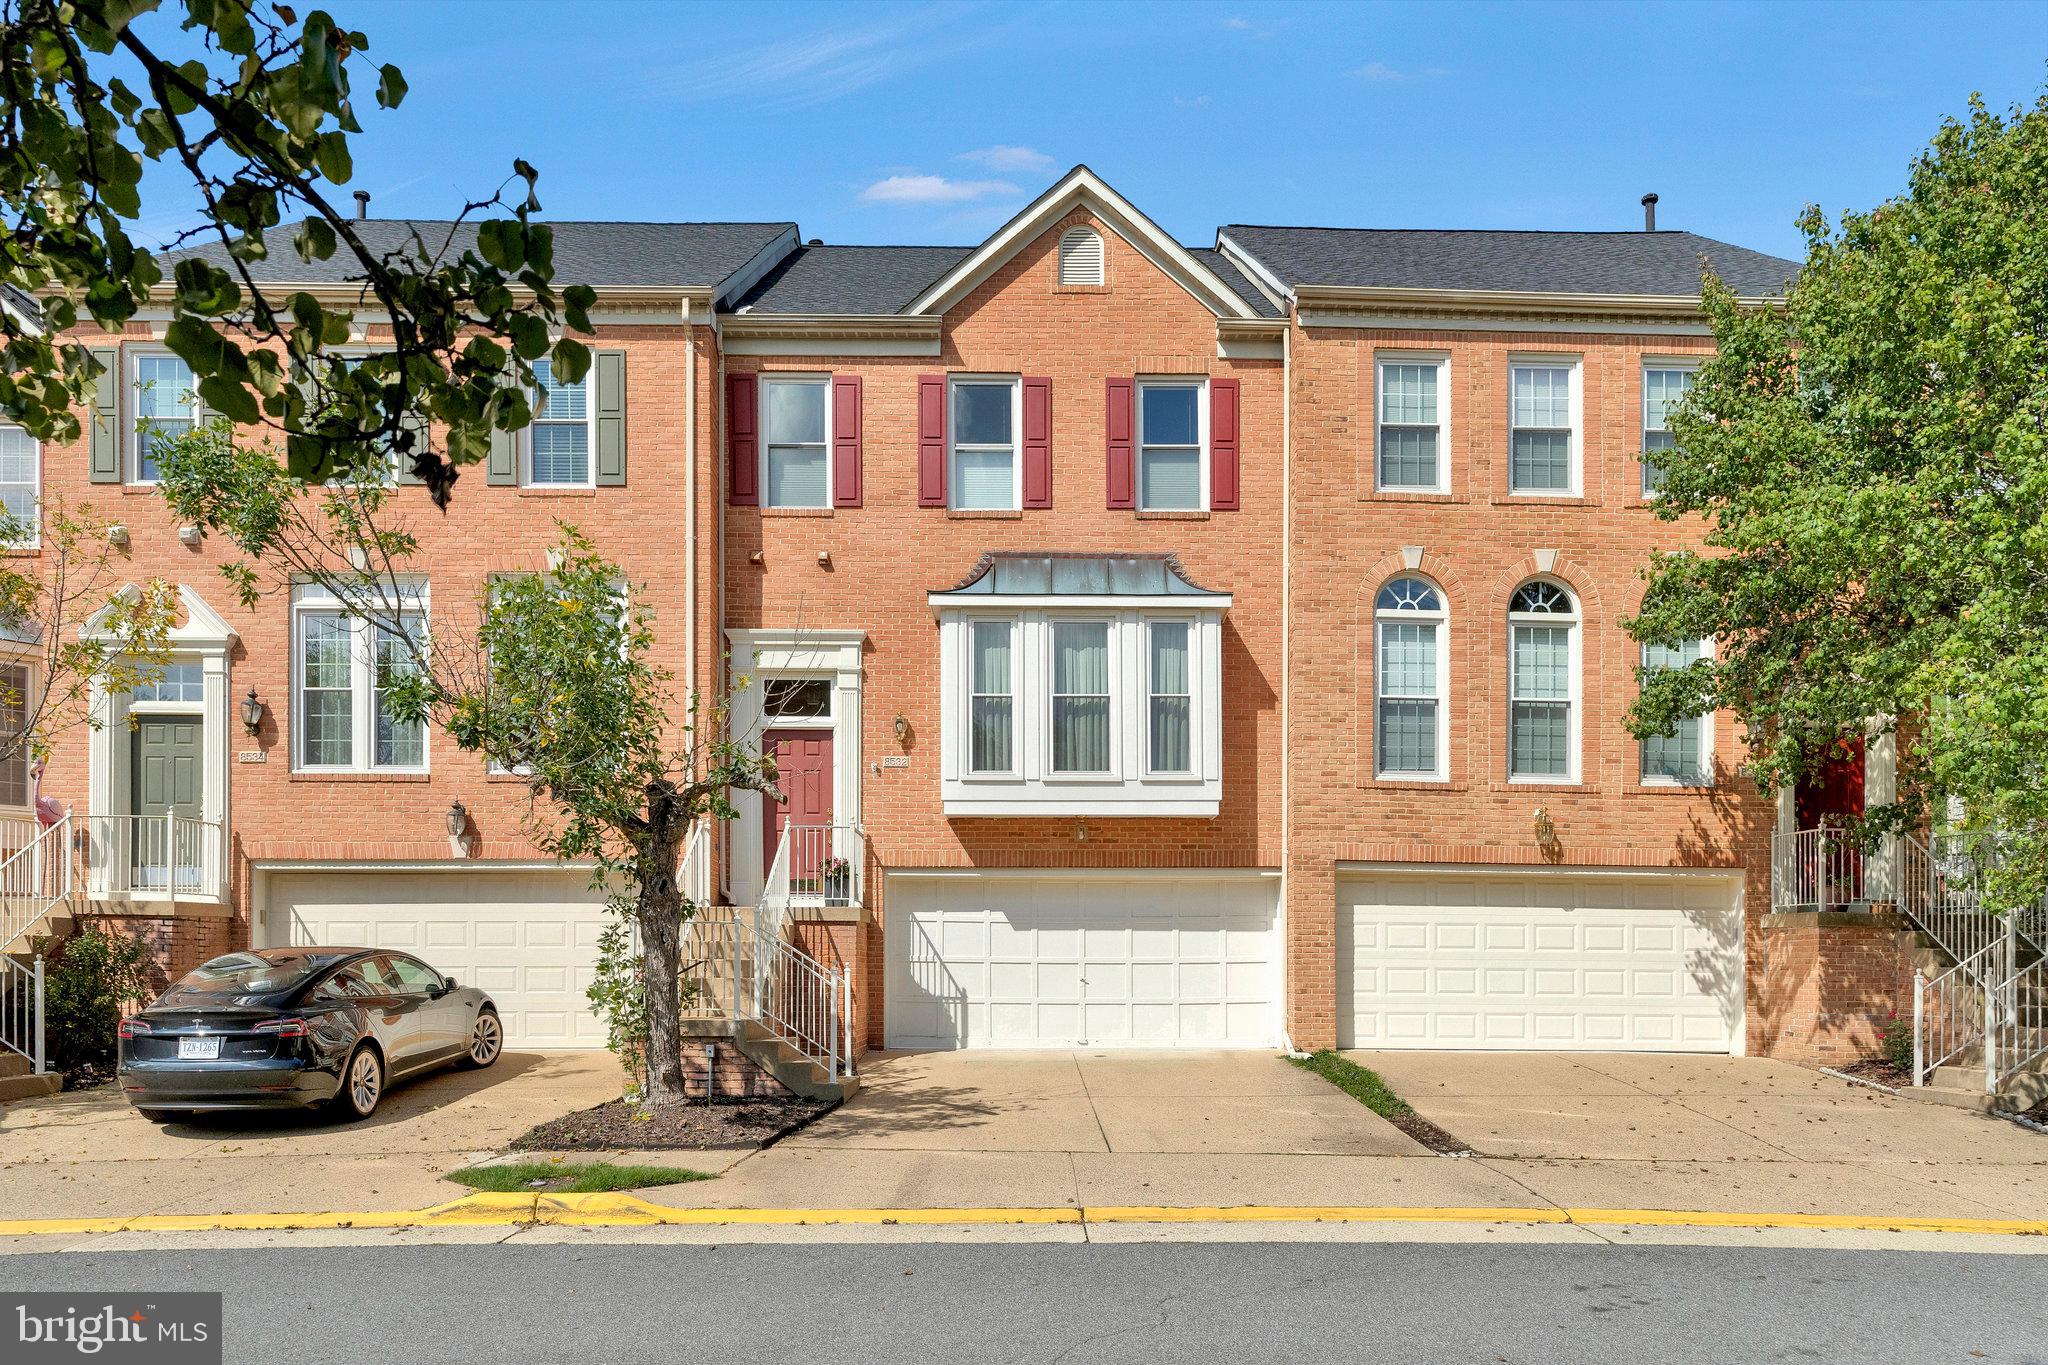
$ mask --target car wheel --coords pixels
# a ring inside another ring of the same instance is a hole
[[[351,1056],[344,1069],[342,1083],[335,1102],[344,1117],[357,1120],[366,1119],[375,1111],[384,1090],[385,1073],[381,1059],[373,1047],[361,1046]]]
[[[157,1108],[140,1108],[137,1112],[146,1120],[153,1123],[164,1124],[181,1120],[187,1117],[186,1111]]]
[[[502,1050],[503,1039],[501,1022],[496,1011],[486,1006],[477,1014],[470,1033],[467,1052],[458,1065],[466,1069],[482,1069],[491,1066],[498,1058]]]

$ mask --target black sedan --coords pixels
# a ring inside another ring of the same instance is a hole
[[[340,947],[260,948],[214,958],[177,981],[152,1006],[120,1023],[119,1080],[132,1104],[146,1117],[162,1122],[185,1112],[331,1105],[348,1118],[367,1118],[389,1083],[448,1063],[474,1069],[493,1065],[502,1050],[503,1033],[496,1007],[482,991],[459,986],[419,960],[401,953]]]

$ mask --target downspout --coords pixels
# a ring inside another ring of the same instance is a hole
[[[726,517],[729,504],[726,432],[726,372],[722,336],[717,323],[718,316],[714,298],[707,325],[717,350],[715,386],[714,461],[716,494],[714,547],[715,617],[712,624],[713,672],[708,694],[722,701],[726,695],[727,680],[723,646],[724,622],[726,618]],[[731,857],[730,822],[723,822],[724,827],[714,831],[714,846],[718,853],[719,887],[727,903],[731,901]]]
[[[685,428],[686,432],[685,511],[685,623],[684,659],[687,696],[697,693],[697,631],[700,627],[698,583],[698,435],[696,423],[695,325],[691,302],[686,299],[683,304],[685,347]]]
[[[1282,957],[1283,1040],[1289,1053],[1297,1053],[1287,1015],[1292,998],[1292,955],[1288,942],[1288,902],[1292,845],[1291,765],[1292,761],[1291,698],[1293,675],[1291,660],[1292,527],[1293,523],[1291,428],[1292,406],[1292,342],[1295,318],[1290,318],[1283,334],[1283,479],[1281,748],[1282,811],[1281,872],[1279,892]]]

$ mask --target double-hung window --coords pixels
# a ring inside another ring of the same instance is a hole
[[[1381,490],[1447,492],[1448,418],[1448,360],[1440,357],[1382,357],[1377,363],[1376,487]]]
[[[1376,709],[1374,719],[1377,775],[1386,779],[1441,780],[1445,775],[1447,710],[1444,691],[1447,678],[1446,614],[1440,591],[1427,580],[1412,576],[1395,579],[1380,590],[1375,603]]]
[[[25,732],[31,707],[31,671],[25,664],[0,664],[0,744],[11,750],[0,761],[0,808],[22,808],[31,805],[30,747]]]
[[[1517,494],[1570,495],[1579,492],[1579,368],[1576,361],[1556,360],[1513,361],[1510,366],[1510,491]]]
[[[1675,443],[1669,428],[1669,415],[1692,387],[1696,371],[1692,366],[1652,362],[1645,365],[1642,375],[1642,420],[1643,424],[1642,491],[1646,497],[1658,492],[1664,481],[1664,471],[1659,461],[1660,452],[1672,449]]]
[[[1016,769],[1015,621],[978,619],[969,622],[970,715],[969,720],[969,770],[977,775],[1013,773]]]
[[[0,511],[4,511],[4,548],[32,548],[39,544],[40,445],[24,428],[0,425]]]
[[[409,643],[425,643],[428,607],[423,585],[408,590],[397,618],[398,631],[353,617],[318,585],[302,585],[294,591],[293,616],[295,654],[295,762],[297,769],[313,771],[422,771],[427,765],[424,723],[393,715],[389,694],[416,667]]]
[[[592,406],[589,400],[589,375],[573,383],[557,380],[550,358],[534,360],[534,413],[526,439],[526,482],[532,486],[592,487]]]
[[[1050,710],[1051,732],[1051,770],[1058,775],[1106,774],[1112,771],[1110,692],[1110,624],[1105,621],[1061,621],[1052,623]]]
[[[1148,622],[1148,664],[1148,769],[1156,775],[1184,775],[1193,771],[1193,727],[1191,679],[1191,622],[1156,620]]]
[[[763,434],[763,504],[768,507],[813,509],[830,507],[829,412],[829,378],[822,376],[788,377],[763,376],[759,384]]]
[[[158,480],[157,446],[160,442],[184,436],[198,426],[199,410],[192,373],[183,359],[169,352],[139,350],[132,352],[130,382],[134,400],[133,423],[127,437],[129,482],[151,484]]]
[[[1680,720],[1672,732],[1643,740],[1641,750],[1641,779],[1647,784],[1700,786],[1712,784],[1711,716],[1699,715]],[[1666,668],[1684,668],[1708,655],[1706,641],[1690,641],[1676,648],[1656,645],[1643,645],[1642,666],[1646,672]]]
[[[1566,782],[1577,779],[1578,707],[1579,612],[1572,595],[1558,584],[1536,579],[1517,588],[1510,603],[1509,775],[1511,779]]]
[[[1139,437],[1138,508],[1145,511],[1197,511],[1207,506],[1204,384],[1200,381],[1141,380],[1137,381]]]
[[[952,507],[959,510],[1015,510],[1021,508],[1021,469],[1017,439],[1021,384],[1016,378],[972,379],[953,378],[950,385],[949,404],[951,428],[949,486]]]

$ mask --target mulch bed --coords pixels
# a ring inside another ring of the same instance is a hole
[[[804,1127],[837,1106],[834,1102],[791,1099],[700,1102],[650,1108],[623,1100],[612,1101],[535,1126],[510,1144],[513,1150],[683,1150],[768,1145]]]
[[[1834,1068],[1846,1075],[1896,1088],[1911,1086],[1912,1078],[1910,1068],[1900,1067],[1882,1058],[1869,1058]]]

